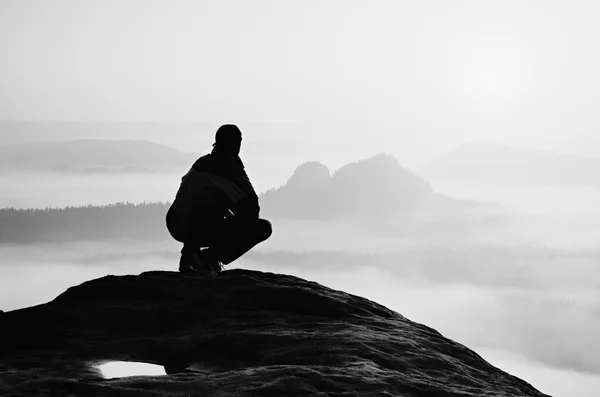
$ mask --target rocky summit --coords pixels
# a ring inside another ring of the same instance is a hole
[[[49,303],[0,314],[0,394],[12,396],[275,396],[403,396],[407,397],[524,396],[545,396],[529,384],[491,365],[470,349],[444,337],[433,329],[411,321],[399,314],[371,301],[292,276],[244,270],[229,270],[216,280],[183,276],[177,273],[157,271],[128,276],[106,276],[71,288]],[[104,379],[96,364],[110,361],[128,361],[163,365],[168,375]]]

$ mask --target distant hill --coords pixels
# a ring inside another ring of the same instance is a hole
[[[126,139],[147,140],[172,145],[168,142],[189,141],[189,136],[193,134],[196,139],[204,140],[204,144],[210,144],[219,125],[213,122],[180,122],[96,121],[51,121],[47,120],[39,121],[5,120],[0,120],[0,145],[37,142],[46,140],[59,141],[78,139]]]
[[[325,165],[317,162],[308,162],[298,167],[284,186],[264,192],[260,197],[262,212],[267,217],[274,217],[304,219],[335,219],[353,217],[395,217],[413,213],[428,207],[434,207],[438,210],[454,210],[470,208],[474,203],[454,199],[436,194],[427,181],[416,176],[408,169],[399,165],[394,156],[379,154],[370,158],[345,165],[331,175]]]
[[[51,141],[8,145],[0,147],[0,172],[39,171],[72,172],[83,173],[112,172],[157,172],[180,171],[190,166],[198,158],[198,154],[181,152],[164,145],[140,140],[118,140],[85,139],[81,140]]]
[[[394,157],[380,154],[370,158],[345,165],[331,175],[326,166],[317,162],[304,163],[296,169],[284,186],[264,192],[260,197],[261,216],[268,219],[331,220],[359,218],[394,220],[399,217],[405,220],[415,215],[425,215],[420,218],[426,222],[434,220],[441,215],[442,227],[451,227],[453,232],[477,225],[486,220],[477,214],[477,210],[491,208],[489,204],[472,201],[456,199],[435,193],[428,182],[416,176],[408,169],[399,165]],[[0,243],[27,243],[128,238],[151,241],[171,241],[164,224],[169,203],[117,203],[111,205],[58,208],[30,209],[0,208]],[[380,233],[396,233],[394,228],[380,228]]]
[[[540,151],[516,148],[504,145],[496,142],[482,141],[475,141],[456,147],[425,166],[419,170],[419,175],[431,180],[449,180],[509,186],[525,186],[529,187],[556,186],[572,187],[579,186],[600,186],[600,158],[583,156],[546,151]]]

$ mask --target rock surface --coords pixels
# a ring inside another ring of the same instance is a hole
[[[435,330],[412,321],[374,302],[291,276],[244,270],[229,270],[216,280],[187,277],[171,272],[148,272],[135,276],[108,276],[72,287],[50,303],[0,314],[0,394],[15,396],[45,395],[106,396],[209,396],[213,395],[262,396],[276,395],[297,396],[403,396],[407,397],[524,396],[545,396],[529,384],[492,366],[471,350],[444,337]],[[134,361],[164,365],[169,376],[139,376],[105,380],[93,364],[105,361]]]

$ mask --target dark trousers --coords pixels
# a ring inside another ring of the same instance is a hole
[[[262,218],[240,217],[233,216],[225,219],[221,216],[216,217],[198,212],[192,216],[190,225],[189,236],[184,243],[182,254],[196,253],[201,248],[208,247],[208,252],[211,257],[226,265],[236,260],[255,246],[270,237],[272,233],[272,227],[270,222]]]

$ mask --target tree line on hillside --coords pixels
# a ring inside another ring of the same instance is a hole
[[[165,225],[165,215],[171,203],[119,203],[102,206],[94,206],[36,209],[20,209],[10,208],[0,209],[0,243],[64,242],[68,241],[131,238],[142,240],[164,240],[170,237]]]

